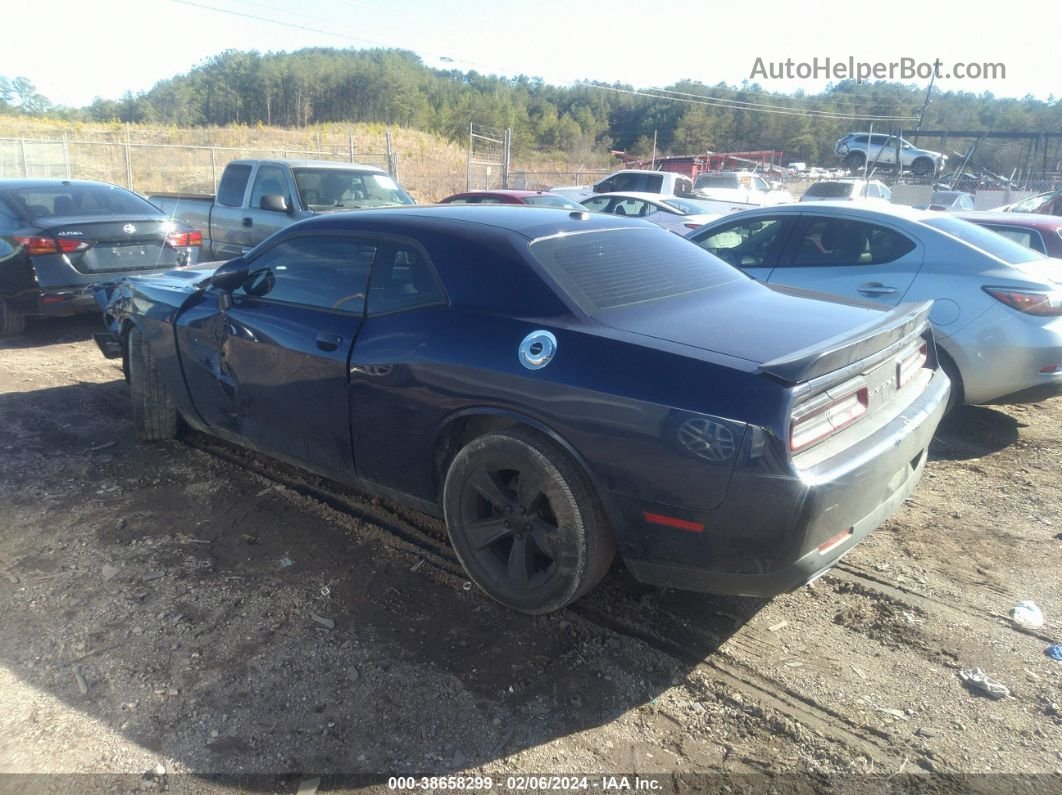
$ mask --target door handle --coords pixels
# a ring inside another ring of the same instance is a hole
[[[242,226],[249,228],[253,226],[253,218],[249,217],[244,217],[242,220]]]
[[[337,350],[343,341],[343,337],[339,335],[324,333],[319,333],[316,337],[316,344],[319,349],[326,351],[333,351]]]
[[[867,295],[888,295],[896,293],[896,289],[885,285],[879,282],[872,282],[861,285],[856,289],[860,292]]]

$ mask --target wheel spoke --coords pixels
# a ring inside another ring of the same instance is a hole
[[[516,500],[520,508],[526,511],[529,515],[535,513],[544,497],[543,489],[546,481],[540,476],[525,472],[521,472],[517,484]]]
[[[516,585],[524,587],[528,585],[531,573],[529,569],[532,561],[532,556],[527,544],[527,536],[519,535],[513,537],[513,544],[509,554],[507,571],[509,579]]]
[[[513,503],[513,496],[501,481],[497,473],[479,470],[470,478],[469,483],[478,493],[499,511],[503,511]]]
[[[466,523],[465,529],[470,545],[477,550],[482,550],[492,545],[498,541],[512,534],[512,527],[506,527],[504,519],[500,517],[491,517],[486,519]]]
[[[553,547],[553,538],[558,529],[539,517],[534,517],[530,519],[531,529],[531,539],[541,552],[545,556],[552,560],[556,560],[556,554]]]

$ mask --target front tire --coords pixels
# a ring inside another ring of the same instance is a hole
[[[26,316],[17,312],[13,311],[4,299],[0,298],[0,337],[5,337],[20,335],[25,329]]]
[[[866,157],[864,153],[856,151],[857,152],[851,152],[844,158],[844,164],[847,169],[854,171],[863,169],[866,162]]]
[[[615,544],[598,499],[584,472],[560,447],[528,429],[511,429],[488,434],[472,440],[455,456],[444,481],[444,512],[452,546],[472,580],[490,597],[513,610],[540,615],[558,610],[590,591],[607,572],[615,553]]]
[[[140,329],[134,326],[129,330],[127,340],[127,353],[134,424],[138,437],[145,441],[156,441],[176,438],[178,429],[178,413],[172,397],[161,382],[156,360],[144,340]]]

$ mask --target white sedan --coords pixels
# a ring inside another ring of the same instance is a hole
[[[683,235],[723,215],[716,204],[693,199],[639,192],[605,193],[583,200],[582,205],[593,212],[644,218],[678,234]]]

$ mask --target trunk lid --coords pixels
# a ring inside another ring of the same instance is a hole
[[[597,313],[600,321],[613,328],[750,361],[758,365],[761,370],[790,383],[797,383],[846,367],[925,329],[931,302],[901,305],[894,310],[879,304],[861,302],[793,288],[766,285],[748,280],[736,280],[715,287],[711,301],[705,301],[702,295],[675,298],[662,305],[637,306]]]
[[[69,252],[65,254],[73,268],[83,274],[108,274],[155,270],[181,266],[189,261],[188,248],[177,248],[167,243],[167,236],[177,231],[174,222],[150,216],[93,216],[89,219],[72,216],[50,218],[47,225],[41,228],[40,234],[62,241],[75,240],[86,246],[83,250]]]

